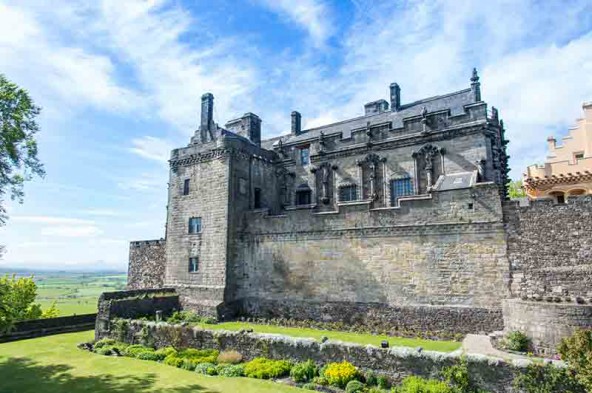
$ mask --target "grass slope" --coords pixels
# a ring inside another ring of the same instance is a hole
[[[157,363],[128,358],[105,357],[77,349],[75,344],[93,339],[93,332],[89,331],[0,344],[0,393],[34,393],[45,392],[58,393],[101,392],[122,393],[146,393],[160,392],[183,393],[281,393],[298,392],[303,390],[272,382],[245,378],[209,377]]]
[[[202,324],[202,328],[237,331],[243,329],[247,329],[251,328],[254,332],[280,334],[296,337],[305,337],[309,338],[320,339],[325,336],[331,340],[358,343],[366,345],[369,344],[379,346],[382,340],[387,340],[391,346],[421,347],[427,350],[446,352],[450,352],[460,348],[462,343],[453,341],[439,341],[409,338],[393,337],[386,336],[346,332],[332,331],[318,329],[304,328],[281,327],[277,326],[238,322],[225,322],[217,324]]]

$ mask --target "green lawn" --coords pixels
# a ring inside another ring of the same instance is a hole
[[[149,361],[145,361],[129,358],[105,357],[77,349],[75,344],[93,339],[93,332],[89,331],[0,344],[0,393],[39,393],[43,392],[60,393],[77,393],[81,392],[106,393],[146,393],[150,392],[193,393],[272,393],[298,392],[303,390],[272,382],[245,378],[210,377]]]
[[[268,333],[281,334],[296,337],[305,337],[319,339],[325,336],[332,340],[357,343],[366,345],[369,344],[379,346],[382,340],[388,340],[391,346],[421,347],[427,350],[446,352],[450,352],[460,348],[462,343],[453,341],[439,341],[419,339],[395,337],[389,337],[381,335],[376,335],[322,330],[320,329],[301,328],[281,327],[277,326],[239,322],[225,322],[217,324],[202,324],[201,327],[209,329],[221,329],[234,331],[251,328],[258,333]]]

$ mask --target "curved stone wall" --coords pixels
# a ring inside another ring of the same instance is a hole
[[[569,336],[578,328],[592,328],[592,304],[564,303],[554,303],[542,301],[527,301],[519,299],[509,299],[504,301],[503,308],[504,327],[506,332],[517,330],[526,334],[532,341],[533,349],[536,354],[550,355],[556,353],[556,349],[562,338]]]

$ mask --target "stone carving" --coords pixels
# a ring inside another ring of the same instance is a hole
[[[441,156],[444,154],[444,149],[438,147],[431,144],[426,144],[418,152],[414,152],[412,156],[417,160],[415,161],[423,160],[423,168],[425,173],[426,179],[426,191],[431,192],[433,188],[434,184],[434,160],[438,154]]]
[[[330,202],[331,198],[330,186],[330,182],[332,171],[337,169],[337,166],[332,165],[327,162],[325,162],[316,167],[312,167],[310,171],[314,174],[320,171],[321,183],[321,194],[320,196],[321,200],[324,204],[328,204]]]

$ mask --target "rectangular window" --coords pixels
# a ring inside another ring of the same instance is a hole
[[[191,217],[189,220],[189,234],[196,234],[201,232],[201,218],[199,217]]]
[[[584,158],[584,153],[582,152],[577,152],[579,153],[574,153],[574,161],[578,162],[577,161]]]
[[[190,179],[186,179],[184,180],[183,191],[183,195],[187,195],[189,194],[190,184]]]
[[[299,149],[300,155],[300,164],[303,165],[308,165],[310,161],[310,152],[309,147],[304,147]]]
[[[199,261],[198,257],[190,257],[189,260],[189,272],[192,273],[197,272],[199,267]]]
[[[311,203],[311,191],[309,190],[301,190],[296,192],[296,205],[310,205]]]
[[[411,180],[408,176],[407,178],[395,179],[391,180],[391,206],[396,206],[398,203],[398,199],[402,197],[414,194],[413,187]]]
[[[259,188],[255,188],[254,191],[254,209],[258,209],[262,208],[261,197],[261,189]]]
[[[343,186],[339,188],[339,200],[342,201],[353,201],[357,200],[357,186],[355,185],[349,185],[347,186]]]

